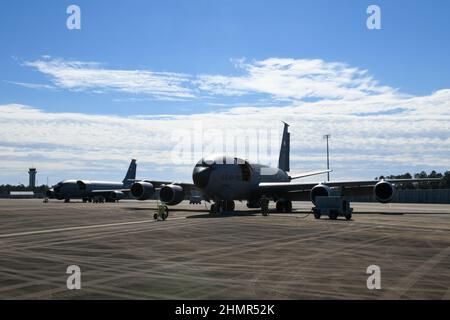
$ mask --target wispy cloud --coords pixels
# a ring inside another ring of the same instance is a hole
[[[289,59],[271,58],[265,60],[248,63],[243,60],[238,60],[235,65],[244,75],[238,76],[210,75],[201,75],[196,82],[200,89],[211,94],[224,95],[240,95],[256,93],[268,94],[277,99],[286,99],[301,100],[307,98],[346,99],[355,100],[371,95],[391,95],[396,92],[392,88],[380,85],[364,70],[350,67],[343,63],[326,62],[318,59],[311,60],[305,59]]]
[[[23,62],[25,66],[31,67],[50,77],[54,87],[73,90],[89,90],[93,92],[118,91],[126,93],[150,95],[154,99],[170,101],[206,97],[222,96],[226,97],[259,94],[267,95],[270,99],[289,101],[308,101],[312,99],[338,99],[353,100],[360,99],[370,96],[381,96],[388,98],[399,93],[391,87],[381,85],[370,76],[366,70],[351,67],[344,63],[328,62],[317,59],[290,59],[272,58],[259,61],[247,62],[243,59],[234,61],[235,70],[242,75],[235,76],[215,75],[191,75],[173,72],[158,72],[147,70],[131,70],[109,69],[96,62],[69,61],[47,57],[39,60]]]
[[[44,89],[53,90],[57,89],[56,87],[51,85],[45,84],[36,83],[18,82],[4,80],[4,82],[11,84],[20,86],[31,89]]]
[[[190,80],[189,76],[181,73],[163,72],[156,72],[145,70],[130,70],[108,69],[98,63],[94,62],[68,61],[60,59],[52,59],[48,57],[45,59],[24,62],[25,66],[31,67],[48,76],[49,76],[54,86],[65,89],[76,90],[90,90],[99,92],[110,91],[117,91],[135,94],[146,94],[160,99],[177,98],[190,98],[194,97],[194,92],[186,86]]]

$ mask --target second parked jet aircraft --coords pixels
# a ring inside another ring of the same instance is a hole
[[[68,202],[72,199],[81,199],[85,202],[100,199],[108,201],[116,201],[125,197],[130,190],[130,186],[136,181],[136,160],[132,159],[125,177],[121,182],[100,181],[80,180],[65,180],[58,183],[48,190],[46,194],[48,198],[54,198]]]

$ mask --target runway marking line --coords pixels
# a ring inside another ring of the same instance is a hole
[[[82,226],[71,227],[52,229],[39,230],[22,232],[16,233],[4,234],[0,235],[0,238],[4,238],[22,236],[52,233],[68,231],[88,229],[108,227],[117,226],[127,225],[140,224],[151,222],[155,222],[154,218],[147,220],[131,221],[125,222],[105,224],[94,225]],[[172,218],[167,221],[186,219],[185,217],[179,217],[177,218]]]

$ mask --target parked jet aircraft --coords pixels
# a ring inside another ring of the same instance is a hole
[[[125,177],[122,182],[95,181],[83,180],[65,180],[58,183],[46,192],[48,198],[55,198],[59,200],[64,199],[66,203],[75,198],[81,199],[85,202],[100,199],[113,202],[121,199],[125,197],[126,193],[129,193],[130,187],[136,180],[136,160],[132,159]]]
[[[248,208],[260,208],[265,216],[268,212],[268,206],[269,200],[275,201],[277,212],[292,212],[292,200],[309,200],[314,203],[317,196],[328,196],[338,193],[343,196],[356,194],[361,195],[374,194],[376,199],[383,204],[392,201],[395,190],[395,185],[408,182],[430,181],[435,179],[390,179],[351,181],[307,182],[299,182],[292,180],[329,172],[329,170],[325,170],[297,175],[289,175],[290,134],[288,130],[288,126],[285,122],[279,158],[278,168],[272,168],[261,164],[251,163],[242,159],[223,155],[206,157],[200,160],[194,167],[192,177],[194,183],[176,183],[157,181],[143,181],[135,182],[131,187],[131,193],[137,200],[146,200],[153,196],[155,190],[159,190],[159,199],[167,205],[175,205],[195,194],[201,194],[204,201],[212,202],[210,210],[213,213],[228,211],[233,211],[235,207],[234,200],[247,201]]]

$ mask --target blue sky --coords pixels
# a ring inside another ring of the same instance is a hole
[[[242,117],[255,117],[261,109],[276,108],[289,119],[289,108],[310,109],[309,103],[324,101],[323,106],[329,103],[360,100],[364,106],[352,113],[353,117],[390,116],[385,124],[397,114],[408,114],[410,118],[403,128],[405,136],[416,141],[418,133],[411,134],[407,126],[413,126],[417,112],[427,113],[422,100],[450,87],[449,1],[166,1],[48,1],[1,1],[0,6],[0,106],[11,109],[11,105],[27,106],[20,114],[39,112],[44,117],[49,117],[49,131],[62,113],[115,116],[123,120],[138,115],[205,116],[202,121],[208,122],[210,113],[226,113],[237,107],[256,107]],[[47,161],[40,173],[62,178],[72,174],[94,175],[94,170],[87,172],[82,168],[95,168],[105,177],[116,177],[113,169],[125,167],[128,159],[120,160],[116,157],[89,156],[72,172],[52,167],[51,163],[66,161],[79,152],[72,147],[43,139],[52,148],[42,149],[25,133],[20,141],[5,131],[4,148],[21,155],[20,166],[43,159]],[[257,83],[259,78],[274,77],[273,68],[303,70],[308,63],[317,60],[324,62],[320,66],[335,83],[350,72],[353,83],[341,83],[330,89],[321,77],[316,77],[310,93],[304,94],[294,91],[304,84],[287,82],[293,79],[289,74],[271,87]],[[367,30],[366,25],[366,7],[372,3],[381,7],[382,30]],[[82,30],[66,29],[66,7],[71,4],[80,5]],[[417,164],[391,163],[392,173],[435,167],[445,169],[442,164],[430,163],[425,158]],[[424,151],[432,138],[448,141],[448,123],[444,122],[440,132],[422,134]],[[387,167],[382,162],[371,165],[372,171],[365,174],[366,166],[355,166],[351,177],[371,176]],[[1,168],[12,173],[3,175],[4,181],[15,182],[19,168],[11,165],[11,159],[4,155]],[[311,151],[311,169],[323,150],[302,145],[299,140],[298,150]],[[347,90],[362,82],[366,85],[373,80],[370,93],[356,94]],[[447,120],[445,96],[438,96],[441,109],[434,111],[436,119]],[[347,147],[360,143],[355,141],[335,145],[337,153],[343,155],[357,151]],[[327,112],[317,113],[317,108],[308,116],[316,115],[317,126],[301,134],[315,134]],[[389,138],[367,132],[367,136],[375,139],[389,151]],[[173,178],[189,178],[189,169],[181,169]],[[403,147],[404,155],[411,156],[418,146]],[[344,168],[350,165],[344,159],[340,162],[342,170],[337,176],[345,176]],[[361,161],[366,163],[376,149],[367,151]],[[144,173],[154,176],[164,175],[148,167]],[[111,167],[102,170],[103,160],[111,161]],[[347,117],[344,109],[338,109],[335,115]],[[298,170],[309,169],[309,165],[298,164]],[[442,151],[440,159],[448,159],[448,152]],[[77,119],[77,125],[93,128]],[[356,120],[344,118],[350,127]],[[143,150],[133,149],[138,159]],[[364,70],[371,79],[357,73]],[[160,164],[148,158],[146,164]],[[280,63],[269,59],[288,59]],[[118,77],[116,83],[107,80]],[[37,131],[35,124],[27,125]],[[24,124],[15,117],[16,124]],[[338,89],[333,95],[326,93]],[[332,63],[343,64],[337,68]],[[284,88],[294,89],[287,93]],[[356,125],[354,132],[361,131]]]

